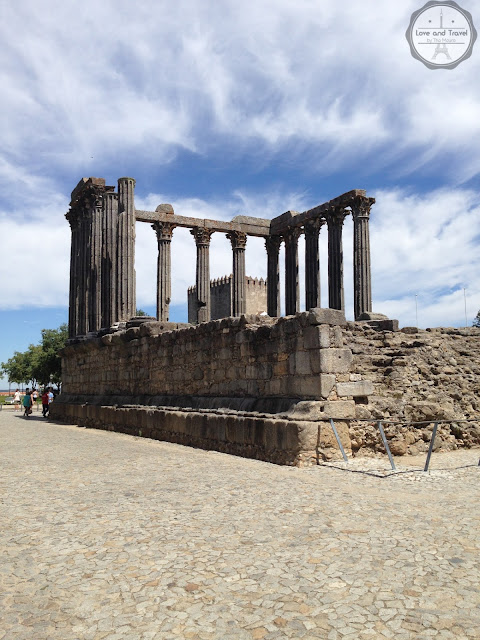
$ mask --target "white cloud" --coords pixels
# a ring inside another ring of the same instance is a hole
[[[480,159],[478,112],[480,99],[474,56],[453,71],[430,71],[411,57],[404,34],[413,10],[419,8],[414,0],[379,7],[379,2],[354,0],[347,5],[331,1],[260,0],[250,3],[179,0],[176,4],[146,0],[136,3],[86,0],[72,12],[71,3],[21,1],[5,6],[0,31],[2,38],[2,96],[5,124],[0,130],[4,150],[13,164],[22,164],[34,173],[48,164],[52,172],[63,168],[87,174],[90,168],[113,161],[124,166],[134,159],[165,164],[180,147],[199,153],[226,145],[260,150],[267,155],[281,151],[295,154],[299,162],[310,164],[312,157],[325,172],[368,158],[372,168],[393,163],[395,172],[408,171],[451,153],[458,159],[443,171],[452,180],[463,181],[477,172]]]
[[[374,298],[379,306],[378,310],[400,319],[402,323],[412,325],[416,324],[415,299],[417,295],[418,314],[420,326],[461,325],[465,323],[464,287],[467,294],[467,312],[470,324],[480,306],[480,284],[478,276],[478,262],[480,251],[478,241],[478,222],[480,211],[477,195],[472,191],[460,189],[440,189],[423,195],[406,193],[400,190],[376,192],[377,203],[372,210],[371,238],[374,292]]]

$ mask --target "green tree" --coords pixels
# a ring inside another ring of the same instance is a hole
[[[25,352],[15,352],[13,357],[6,362],[0,364],[0,368],[3,374],[7,375],[10,382],[29,384],[34,388],[39,384],[43,386],[53,383],[59,388],[61,384],[61,359],[58,352],[65,346],[68,336],[67,324],[63,324],[57,329],[43,329],[41,343],[37,345],[30,345]]]
[[[19,384],[28,384],[31,379],[31,372],[30,361],[28,352],[21,352],[15,351],[13,356],[6,362],[2,362],[0,366],[1,373],[7,376],[9,381]]]
[[[479,310],[473,322],[473,326],[476,327],[480,327],[480,310]]]
[[[136,309],[136,313],[134,314],[138,317],[139,316],[147,316],[148,314],[142,309]]]

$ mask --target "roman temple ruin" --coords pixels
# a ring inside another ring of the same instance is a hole
[[[346,451],[353,455],[368,455],[383,449],[374,423],[379,420],[393,422],[385,431],[392,451],[401,454],[426,450],[425,432],[405,425],[416,420],[444,420],[439,438],[445,448],[480,444],[478,422],[467,428],[461,421],[477,419],[480,387],[478,329],[418,330],[398,327],[398,322],[372,312],[369,223],[371,208],[375,201],[362,190],[353,190],[305,212],[288,211],[271,220],[240,215],[229,222],[179,216],[168,203],[159,205],[154,212],[135,209],[133,178],[119,178],[117,191],[99,178],[83,178],[73,191],[67,218],[71,228],[69,343],[62,353],[63,390],[50,411],[53,419],[80,425],[113,430],[285,464],[310,465],[339,454],[339,445],[333,425]],[[189,229],[196,247],[196,283],[189,290],[189,323],[178,323],[168,320],[171,295],[171,250],[175,250],[174,231],[178,226]],[[157,237],[157,317],[136,317],[135,246],[135,222],[150,223]],[[342,228],[347,215],[353,219],[354,322],[345,321]],[[232,276],[210,283],[210,242],[213,233],[225,233],[232,247]],[[267,283],[245,276],[245,254],[248,236],[264,238],[267,267]],[[320,308],[319,237],[323,228],[328,235],[328,308]],[[298,239],[305,235],[305,312],[300,312]],[[280,245],[285,249],[285,316],[280,316]],[[255,306],[265,294],[267,314],[246,314],[250,293]]]

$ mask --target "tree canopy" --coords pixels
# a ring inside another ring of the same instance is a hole
[[[480,310],[479,310],[473,322],[473,326],[476,327],[480,327]]]
[[[68,336],[68,328],[66,324],[62,324],[58,329],[44,329],[40,332],[42,336],[40,344],[36,345],[31,344],[25,352],[15,351],[13,356],[9,360],[0,364],[0,371],[8,377],[9,382],[30,384],[34,387],[39,385],[43,386],[54,384],[59,388],[61,384],[61,359],[58,352],[65,346]]]

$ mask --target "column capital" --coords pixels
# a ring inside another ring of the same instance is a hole
[[[318,235],[322,226],[326,223],[326,218],[314,218],[305,222],[304,227],[305,236],[313,236]]]
[[[214,232],[213,230],[202,227],[195,227],[189,231],[194,236],[197,247],[200,246],[204,246],[208,247],[210,244],[211,237]]]
[[[177,226],[172,223],[166,222],[155,222],[151,225],[156,233],[157,239],[159,241],[171,241],[173,233],[174,228]]]
[[[353,203],[351,204],[352,216],[354,219],[361,218],[369,219],[372,204],[369,199],[360,197],[354,199]]]
[[[227,232],[226,237],[230,240],[233,250],[245,250],[247,241],[247,234],[243,232],[239,231],[232,231],[228,233]]]
[[[80,224],[80,219],[79,210],[76,208],[70,208],[65,217],[68,221],[72,231],[78,228]]]
[[[278,235],[270,235],[265,238],[265,247],[268,255],[273,254],[278,254],[282,241],[282,237]]]
[[[335,207],[329,211],[326,218],[328,225],[332,225],[342,227],[345,219],[350,212],[343,207]]]
[[[303,229],[300,227],[290,227],[284,235],[284,239],[286,247],[287,247],[294,243],[297,243],[298,239],[303,232]]]

